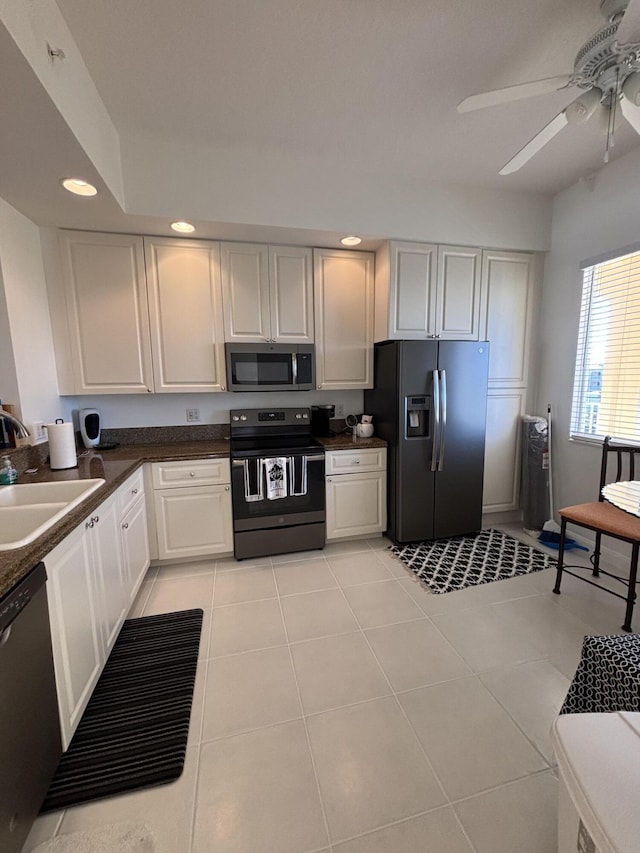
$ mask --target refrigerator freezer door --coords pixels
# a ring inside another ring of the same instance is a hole
[[[488,342],[440,341],[438,360],[441,388],[445,387],[445,411],[442,417],[444,423],[439,458],[442,468],[436,473],[434,511],[434,538],[442,538],[475,532],[481,529],[488,365],[489,347]]]
[[[394,510],[393,530],[389,533],[396,541],[405,542],[433,539],[434,499],[434,479],[436,475],[431,469],[433,459],[437,459],[437,426],[435,416],[436,405],[433,378],[437,370],[437,341],[403,341],[396,344],[399,348],[397,395],[409,405],[415,400],[417,405],[426,405],[428,409],[424,413],[430,426],[425,436],[407,438],[404,429],[400,430],[397,451],[397,464],[393,488],[396,494]]]

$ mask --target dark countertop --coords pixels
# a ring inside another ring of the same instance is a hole
[[[147,462],[152,462],[202,458],[228,457],[229,453],[229,441],[225,439],[172,442],[124,445],[109,451],[85,451],[79,455],[77,468],[54,472],[45,464],[40,466],[35,474],[20,473],[18,483],[30,483],[103,478],[106,483],[89,496],[66,516],[30,544],[21,548],[0,552],[0,599],[24,576],[124,482],[138,467]],[[386,447],[386,442],[378,438],[359,438],[354,442],[350,434],[339,434],[333,437],[324,437],[316,439],[328,450],[348,450]]]
[[[106,483],[89,496],[66,516],[30,544],[21,548],[0,552],[0,599],[16,584],[41,560],[127,479],[142,463],[186,459],[224,457],[229,455],[229,442],[223,439],[207,441],[175,442],[130,445],[103,452],[87,451],[78,457],[78,467],[61,471],[53,471],[46,465],[41,465],[35,474],[20,473],[18,483],[34,483],[46,481],[61,481],[103,478]]]
[[[383,448],[387,446],[387,442],[374,436],[370,438],[356,438],[354,441],[350,431],[347,433],[340,433],[330,437],[316,437],[316,440],[324,446],[325,450],[354,450]]]

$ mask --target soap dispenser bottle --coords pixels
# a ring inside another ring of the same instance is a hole
[[[13,465],[9,456],[3,456],[0,468],[0,485],[10,485],[16,483],[18,478],[18,474],[17,470]]]

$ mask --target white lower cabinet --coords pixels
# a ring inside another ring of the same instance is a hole
[[[140,468],[56,547],[45,558],[52,642],[63,746],[66,751],[149,564],[149,550],[142,476]]]
[[[120,553],[117,535],[114,497],[102,505],[55,548],[45,559],[52,641],[61,724],[63,747],[67,748],[104,665],[108,639],[123,608],[122,601],[123,594]],[[99,553],[102,548],[109,549],[103,554]]]
[[[329,451],[326,455],[326,495],[327,541],[350,538],[383,532],[386,528],[386,485],[387,481],[386,464],[386,449],[365,449],[361,450]]]
[[[487,401],[487,416],[483,500],[483,513],[513,511],[519,507],[522,417],[525,413],[526,398],[527,394],[526,389],[489,389]]]
[[[85,524],[91,539],[93,558],[98,586],[96,606],[101,627],[104,660],[106,660],[114,644],[129,607],[128,593],[123,564],[117,510],[116,495],[113,495],[102,504]]]
[[[152,463],[152,474],[155,517],[158,546],[158,560],[169,560],[208,555],[230,554],[233,550],[233,536],[231,502],[230,467],[228,458],[182,462]]]
[[[150,549],[142,469],[138,469],[117,492],[119,511],[120,539],[123,561],[123,568],[127,593],[127,611],[137,593],[150,563]]]

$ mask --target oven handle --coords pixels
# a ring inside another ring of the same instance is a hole
[[[301,481],[300,485],[301,491],[295,491],[295,463],[296,457],[290,456],[288,458],[289,486],[289,496],[294,497],[305,496],[307,493],[307,464],[310,458],[306,455],[301,457],[302,465]]]
[[[264,463],[261,458],[256,458],[256,464],[257,492],[251,493],[250,489],[249,466],[249,459],[242,460],[244,483],[244,497],[246,502],[252,502],[264,500],[263,484],[264,480],[263,473]]]

